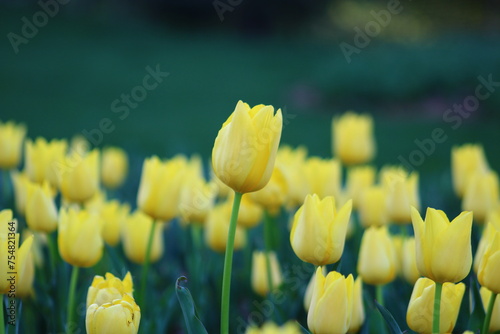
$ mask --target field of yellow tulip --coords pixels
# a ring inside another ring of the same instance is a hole
[[[439,201],[427,208],[421,205],[431,201],[421,198],[419,172],[406,166],[375,165],[374,159],[385,147],[378,147],[373,116],[350,111],[333,117],[331,125],[332,153],[329,157],[310,156],[306,146],[291,147],[281,142],[284,125],[282,110],[269,105],[250,106],[240,100],[208,141],[214,142],[210,161],[203,160],[210,152],[169,157],[151,156],[141,161],[142,173],[133,172],[130,155],[120,147],[92,147],[84,137],[60,139],[29,138],[29,125],[0,121],[0,170],[3,176],[0,203],[0,333],[126,333],[249,334],[438,333],[500,333],[500,213],[499,181],[480,144],[457,144],[449,154],[449,183],[462,207],[456,212]]]

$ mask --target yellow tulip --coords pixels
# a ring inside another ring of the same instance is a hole
[[[56,230],[58,219],[57,210],[52,191],[47,180],[42,185],[36,184],[31,184],[27,181],[28,190],[27,191],[26,220],[28,226],[31,230],[46,233],[50,233]]]
[[[122,239],[124,251],[127,258],[133,262],[139,264],[143,264],[145,260],[148,239],[152,224],[153,224],[153,219],[140,211],[136,211],[125,220],[122,231]],[[154,232],[150,257],[150,263],[154,263],[160,259],[163,253],[164,246],[163,239],[163,229],[157,227]]]
[[[16,284],[16,289],[15,293],[17,298],[27,298],[33,294],[33,285],[35,273],[34,262],[32,250],[33,240],[34,242],[34,235],[26,239],[19,248],[17,252],[16,261],[16,269],[17,273]]]
[[[260,329],[254,326],[250,326],[245,332],[245,334],[300,334],[301,331],[297,323],[290,321],[280,327],[275,324],[271,322],[266,322]]]
[[[497,295],[497,297],[495,301],[492,313],[492,315],[489,328],[489,332],[495,332],[500,330],[500,299]],[[486,310],[488,307],[492,292],[485,287],[481,287],[480,289],[480,293],[484,309]]]
[[[417,266],[416,259],[416,254],[415,237],[410,237],[403,240],[401,258],[402,256],[402,273],[405,280],[412,285],[416,284],[415,283],[421,276]]]
[[[334,155],[339,157],[344,164],[359,164],[371,161],[375,155],[375,141],[373,133],[373,120],[370,114],[357,114],[351,111],[349,111],[338,117],[334,117],[332,121],[332,134]]]
[[[463,212],[451,222],[443,211],[428,208],[426,213],[425,222],[422,219],[417,209],[412,206],[412,221],[415,234],[417,267],[421,275],[440,283],[449,282],[458,282],[465,278],[470,271],[472,263],[471,237],[472,221],[472,212]]]
[[[346,278],[338,272],[331,272],[325,277],[319,267],[316,271],[316,280],[312,299],[307,320],[308,326],[312,334],[342,334],[347,332],[350,326],[353,311],[354,283],[352,275],[350,275]]]
[[[270,106],[258,105],[252,108],[247,104],[239,100],[233,113],[224,123],[219,131],[215,141],[212,153],[212,163],[215,174],[220,180],[237,192],[244,193],[260,190],[266,185],[271,177],[274,165],[282,130],[282,114],[279,108],[274,116],[274,108]]]
[[[27,197],[27,191],[29,180],[26,173],[17,172],[14,169],[11,173],[11,178],[14,190],[14,200],[17,213],[21,215],[25,216]]]
[[[161,161],[158,157],[154,156],[145,160],[143,166],[140,184],[138,192],[137,203],[138,207],[145,213],[157,220],[164,221],[169,221],[175,217],[178,213],[179,200],[183,177],[182,177],[187,164],[186,160],[183,156],[178,156],[166,161]]]
[[[348,169],[347,173],[347,177],[346,186],[347,197],[353,199],[353,208],[359,208],[359,207],[363,200],[362,195],[365,189],[368,189],[374,185],[375,181],[376,171],[373,166],[356,166]]]
[[[414,286],[407,311],[407,321],[409,328],[418,333],[428,334],[432,333],[435,287],[435,282],[427,278],[419,278]],[[439,333],[451,333],[455,325],[460,308],[461,301],[465,291],[465,285],[462,283],[457,284],[451,283],[443,283],[440,306],[440,328]]]
[[[15,267],[10,267],[15,265],[16,263],[9,262],[9,256],[17,257],[16,254],[19,241],[19,235],[17,232],[17,220],[13,220],[12,210],[8,209],[0,211],[0,295],[8,293],[11,285],[9,281],[10,275],[6,274],[9,272],[14,271]]]
[[[343,252],[348,223],[349,222],[352,206],[352,201],[348,201],[339,211],[337,211],[334,197],[328,196],[322,200],[315,194],[307,196],[304,203],[295,214],[292,229],[290,235],[290,241],[295,254],[303,261],[311,263],[315,265],[325,265],[337,262],[340,258]]]
[[[102,333],[111,334],[134,334],[138,332],[141,314],[139,306],[137,305],[132,297],[128,295],[124,295],[121,299],[116,299],[110,302],[100,305],[92,304],[88,307],[86,315],[86,329],[88,334],[98,334]]]
[[[489,169],[482,145],[466,144],[461,146],[456,146],[452,148],[451,157],[451,168],[453,180],[453,185],[456,193],[459,197],[463,196],[471,175],[477,172],[485,172]]]
[[[365,320],[365,313],[363,301],[363,284],[361,276],[358,276],[354,282],[353,295],[353,309],[350,326],[348,332],[350,333],[354,333],[358,332],[361,328]]]
[[[103,185],[110,189],[115,189],[121,186],[125,180],[128,172],[128,160],[127,153],[123,149],[115,147],[110,147],[103,149],[102,156],[101,176]]]
[[[38,268],[43,268],[45,262],[43,249],[47,246],[47,236],[45,233],[41,233],[33,232],[27,228],[22,231],[21,237],[22,243],[28,239],[33,236],[34,237],[31,249],[32,249],[32,253],[35,266]]]
[[[418,173],[413,173],[409,175],[402,167],[393,167],[389,166],[382,169],[380,173],[380,178],[382,183],[386,190],[387,198],[387,207],[390,221],[397,224],[409,224],[411,221],[411,205],[419,209],[420,203],[418,193]]]
[[[27,140],[25,147],[25,172],[31,181],[39,183],[43,183],[43,181],[48,181],[54,189],[60,188],[60,173],[66,168],[65,155],[68,145],[66,140],[53,140],[47,143],[46,139],[39,137],[35,141]]]
[[[498,231],[500,232],[500,214],[498,217],[494,214],[490,214],[490,218],[489,222],[484,229],[475,254],[474,259],[474,263],[473,267],[476,274],[478,273],[479,265],[482,258],[486,250],[486,249],[493,240],[495,235],[495,232]]]
[[[14,168],[19,165],[21,158],[22,145],[26,134],[26,129],[24,125],[15,123],[10,121],[5,123],[0,122],[0,169],[10,169]]]
[[[216,193],[213,184],[206,182],[203,173],[203,168],[201,160],[197,155],[196,157],[191,158],[185,170],[184,181],[181,188],[180,195],[179,207],[181,218],[184,223],[192,223],[203,224],[205,221],[209,211],[213,205]]]
[[[74,266],[81,267],[90,267],[94,265],[101,259],[103,251],[103,242],[101,234],[102,223],[97,215],[84,210],[78,211],[72,208],[67,209],[61,208],[60,213],[58,232],[58,243],[59,251],[63,260]]]
[[[318,157],[311,157],[305,161],[305,176],[309,184],[309,194],[316,194],[321,198],[328,196],[333,196],[338,202],[341,195],[341,191],[342,169],[340,163],[337,159],[322,159]]]
[[[492,171],[485,172],[471,173],[469,177],[469,180],[465,188],[462,203],[462,210],[473,211],[474,213],[474,220],[478,223],[483,224],[487,215],[499,202],[499,182],[497,174]]]
[[[282,166],[286,166],[286,168],[281,168],[287,181],[288,187],[287,206],[294,208],[300,206],[303,202],[304,199],[309,192],[309,185],[307,179],[304,178],[305,172],[305,163],[307,155],[307,149],[303,146],[293,149],[288,146],[283,146],[279,148],[276,161]]]
[[[395,279],[397,271],[397,258],[393,243],[386,226],[376,227],[372,226],[365,230],[361,242],[357,267],[358,273],[363,277],[363,281],[369,284],[376,285],[381,285],[389,283]]]
[[[266,261],[266,255],[264,252],[254,251],[252,259],[252,269],[251,284],[254,291],[258,294],[262,296],[266,296],[270,291],[268,281]],[[269,254],[271,269],[271,273],[273,288],[273,290],[277,288],[281,285],[282,281],[281,272],[278,260],[276,255],[273,251]]]
[[[229,231],[229,224],[231,212],[231,208],[226,205],[216,205],[209,214],[207,218],[205,230],[205,240],[208,246],[213,250],[217,252],[224,252],[226,248],[228,231]],[[246,235],[244,229],[237,225],[234,243],[234,250],[242,249],[246,243]]]
[[[64,169],[60,171],[61,183],[61,193],[66,200],[73,202],[83,203],[93,197],[98,190],[99,184],[99,152],[94,150],[83,156],[76,152],[71,153],[67,156]]]
[[[388,224],[389,220],[387,201],[387,190],[383,187],[374,185],[363,190],[360,197],[361,199],[358,206],[359,219],[363,227],[376,226],[382,226]]]
[[[122,281],[109,272],[104,277],[97,275],[94,278],[91,285],[88,290],[87,295],[87,308],[94,303],[100,306],[104,304],[109,303],[116,299],[121,299],[125,295],[133,296],[133,281],[130,272],[127,273]]]
[[[278,214],[282,206],[285,202],[287,197],[288,186],[287,181],[284,175],[284,166],[276,164],[274,170],[270,179],[267,185],[262,189],[247,195],[250,199],[261,206],[266,209],[272,214]]]
[[[306,288],[306,290],[304,296],[304,308],[308,313],[312,299],[312,297],[314,290],[314,285],[316,281],[316,272],[313,272],[313,273],[309,282]],[[323,276],[326,276],[327,274],[326,266],[321,266],[322,270]]]
[[[484,253],[480,261],[478,272],[478,280],[481,285],[487,288],[497,294],[500,293],[500,231],[495,231],[493,238],[491,242],[486,248]]]
[[[124,225],[130,211],[130,206],[127,204],[121,204],[116,200],[112,200],[103,204],[100,210],[100,216],[102,220],[103,224],[102,231],[102,236],[104,240],[109,246],[115,246],[119,243],[122,226]]]
[[[237,220],[238,225],[244,228],[252,228],[259,224],[261,220],[263,214],[263,210],[261,206],[252,201],[249,197],[243,196],[241,201],[240,206],[239,212]],[[232,206],[234,195],[230,195],[227,201],[223,205],[227,206],[229,211]]]

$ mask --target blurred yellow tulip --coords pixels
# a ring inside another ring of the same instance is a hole
[[[359,253],[357,268],[359,274],[363,277],[363,281],[369,284],[376,285],[384,285],[394,280],[397,273],[397,258],[393,243],[386,226],[378,227],[372,226],[365,230],[361,242]]]
[[[23,142],[26,134],[26,130],[25,126],[21,124],[17,124],[11,121],[4,123],[0,121],[0,169],[4,169],[8,170],[14,168],[18,166],[20,162]]]
[[[449,282],[458,282],[465,278],[470,271],[472,263],[471,237],[472,221],[472,212],[463,212],[451,222],[443,211],[430,208],[426,211],[425,223],[422,219],[417,209],[412,206],[412,219],[415,235],[417,267],[421,275],[440,283]]]
[[[123,149],[116,147],[108,147],[102,150],[102,157],[101,174],[102,182],[105,187],[109,189],[115,189],[121,186],[125,180],[128,172],[128,160],[127,153]]]
[[[213,250],[217,252],[224,252],[227,244],[227,237],[229,229],[229,224],[231,212],[231,207],[219,204],[214,207],[210,212],[207,218],[205,229],[205,239],[208,246]],[[234,250],[242,249],[246,243],[246,235],[244,229],[237,224],[234,242]]]
[[[238,225],[244,228],[252,228],[259,224],[262,219],[263,211],[262,207],[251,200],[250,197],[243,196],[241,202],[237,221]],[[232,209],[232,204],[234,195],[230,195],[224,205],[228,206],[228,210]]]
[[[346,333],[350,326],[353,311],[354,301],[354,281],[351,274],[346,278],[338,272],[331,272],[325,277],[319,267],[316,271],[316,281],[314,287],[313,295],[307,319],[308,326],[312,334],[327,334]]]
[[[483,255],[480,261],[478,271],[478,280],[481,285],[487,288],[497,294],[500,293],[500,231],[495,231],[491,242],[487,246]]]
[[[489,222],[485,227],[482,232],[481,238],[478,245],[474,259],[474,263],[473,267],[476,274],[478,273],[479,265],[482,258],[486,250],[486,249],[493,240],[496,231],[500,231],[500,215],[498,216],[490,214],[490,218]]]
[[[489,332],[495,332],[500,330],[500,299],[497,295],[494,305],[492,313],[491,322],[490,320]],[[487,310],[490,300],[492,293],[493,292],[489,290],[485,287],[481,287],[480,292],[482,303],[484,309]]]
[[[340,163],[337,159],[322,159],[318,157],[309,157],[305,163],[305,176],[309,185],[309,194],[316,194],[321,198],[328,196],[334,196],[338,203],[341,196],[341,191],[342,169]]]
[[[370,114],[356,114],[350,110],[342,115],[332,119],[332,136],[333,142],[332,144],[334,155],[340,158],[343,163],[348,165],[365,163],[371,161],[375,155],[375,141],[373,133],[373,120]]]
[[[353,311],[351,319],[350,327],[349,328],[348,333],[357,333],[361,328],[365,320],[365,311],[363,301],[363,284],[361,276],[358,276],[354,282],[353,295]]]
[[[26,238],[17,251],[16,262],[16,271],[17,273],[15,294],[16,298],[26,298],[32,296],[33,292],[33,285],[35,274],[34,260],[33,256],[32,247],[34,239],[34,236]]]
[[[428,334],[432,333],[434,302],[435,289],[436,283],[427,278],[419,278],[416,283],[413,290],[408,307],[406,317],[408,326],[414,331],[419,333]],[[461,301],[465,291],[465,285],[462,283],[457,284],[451,283],[443,283],[440,306],[440,328],[439,333],[451,333],[455,325],[460,308]]]
[[[86,315],[86,329],[88,334],[137,334],[139,327],[141,314],[139,306],[137,305],[132,297],[128,295],[124,295],[121,299],[116,299],[110,302],[100,305],[92,304],[88,307]]]
[[[499,195],[499,184],[498,175],[492,171],[484,172],[471,173],[469,176],[468,181],[464,189],[462,204],[462,210],[473,211],[474,213],[474,221],[480,224],[483,224],[488,213],[499,204],[500,200]]]
[[[281,146],[278,151],[276,163],[282,166],[286,166],[286,168],[281,168],[287,181],[288,187],[287,206],[294,208],[300,206],[303,202],[304,199],[309,192],[309,185],[307,179],[304,178],[305,172],[305,163],[307,156],[307,149],[303,146],[297,147],[295,150],[288,146]]]
[[[60,188],[60,173],[64,170],[65,162],[65,155],[68,148],[67,140],[57,140],[55,139],[49,142],[45,138],[39,137],[34,141],[27,139],[25,147],[25,172],[31,181],[41,183],[44,181],[48,181],[53,188],[56,189]]]
[[[212,153],[212,163],[215,174],[220,180],[237,192],[244,193],[260,190],[268,183],[273,170],[282,130],[282,114],[280,108],[274,115],[274,108],[270,106],[258,105],[252,108],[247,104],[239,100],[233,113],[223,124],[215,140]]]
[[[65,199],[72,202],[82,203],[93,197],[98,190],[99,184],[99,153],[97,150],[93,150],[84,156],[83,156],[76,152],[71,153],[66,157],[64,169],[60,170],[61,184],[61,193]]]
[[[359,207],[363,200],[362,195],[364,190],[368,189],[374,185],[375,181],[376,173],[376,169],[372,166],[355,166],[347,169],[347,174],[346,189],[347,197],[353,199],[353,208],[359,208]]]
[[[101,234],[102,223],[98,215],[84,210],[78,211],[72,208],[67,209],[63,208],[60,211],[58,231],[58,243],[59,251],[63,260],[74,266],[81,267],[90,267],[94,265],[101,259],[103,251],[103,242]]]
[[[252,289],[258,294],[262,296],[266,296],[270,291],[268,281],[268,275],[266,263],[266,253],[258,251],[254,251],[252,259],[252,272],[251,281]],[[277,258],[276,253],[272,252],[269,254],[271,269],[271,273],[273,288],[273,290],[277,288],[281,285],[282,281],[280,266]]]
[[[402,167],[385,166],[380,173],[380,181],[386,190],[387,200],[387,208],[390,222],[398,224],[409,224],[411,221],[411,206],[415,207],[419,210],[420,202],[418,192],[418,173],[408,174]]]
[[[404,278],[409,284],[414,285],[415,283],[421,276],[417,266],[416,259],[416,252],[415,237],[410,237],[403,240],[401,259],[401,268],[402,274]]]
[[[338,261],[342,255],[347,231],[347,227],[350,217],[352,206],[352,201],[348,201],[338,212],[335,203],[335,199],[331,196],[327,196],[322,200],[316,194],[307,196],[304,203],[295,214],[292,229],[290,235],[290,242],[295,253],[302,261],[311,263],[315,265],[324,265],[334,263]]]
[[[387,192],[385,188],[381,186],[373,185],[361,191],[359,206],[358,204],[359,219],[363,227],[378,226],[388,225],[389,219],[387,201]]]
[[[138,192],[137,203],[138,207],[145,213],[149,215],[156,220],[163,221],[169,221],[179,214],[179,200],[183,177],[187,162],[184,156],[177,156],[169,160],[161,161],[158,157],[154,156],[145,160],[143,166],[140,184]]]
[[[273,171],[272,175],[267,185],[263,188],[257,191],[251,193],[247,195],[250,199],[264,208],[268,211],[273,215],[278,214],[281,208],[284,204],[286,202],[288,190],[288,184],[283,171],[285,167],[278,164],[276,164]]]
[[[129,214],[130,210],[130,206],[127,204],[120,204],[117,200],[113,200],[104,203],[99,211],[100,216],[103,223],[102,232],[102,236],[104,240],[109,246],[115,246],[119,243],[121,231]]]
[[[11,178],[14,190],[14,197],[15,207],[18,214],[25,216],[27,197],[28,188],[28,184],[30,181],[27,176],[26,173],[13,170],[11,173]]]
[[[122,239],[123,247],[126,257],[133,262],[139,264],[143,264],[145,261],[146,252],[149,235],[153,223],[153,219],[140,211],[136,211],[127,218],[122,228]],[[154,263],[160,259],[163,253],[164,246],[163,237],[163,229],[156,227],[154,232],[150,257],[150,263]]]
[[[459,197],[463,196],[467,185],[471,176],[477,172],[485,173],[489,169],[482,145],[470,144],[466,144],[461,146],[456,146],[452,148],[451,157],[451,168],[454,190]]]
[[[39,232],[50,233],[56,230],[57,228],[58,217],[57,210],[52,191],[48,181],[44,181],[43,185],[37,184],[36,183],[30,184],[30,180],[26,182],[27,190],[26,219],[27,225],[31,230]]]
[[[251,326],[246,329],[245,334],[298,334],[302,333],[299,327],[299,325],[295,322],[290,321],[281,326],[281,327],[271,322],[266,322],[260,329],[255,326]]]
[[[88,307],[93,304],[101,305],[112,302],[113,300],[120,299],[125,295],[133,296],[133,283],[131,274],[128,271],[123,280],[121,280],[108,272],[104,277],[97,275],[94,278],[91,285],[88,290],[87,294],[86,307]]]

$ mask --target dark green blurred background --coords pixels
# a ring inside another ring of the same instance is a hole
[[[474,93],[480,75],[486,78],[490,73],[494,81],[500,81],[500,5],[494,1],[463,2],[401,1],[399,13],[391,16],[389,23],[347,62],[340,48],[342,42],[353,45],[357,27],[364,30],[366,24],[375,20],[372,11],[388,10],[388,1],[317,1],[312,4],[304,0],[276,1],[224,0],[216,2],[197,0],[186,1],[150,0],[137,4],[131,1],[84,1],[73,0],[64,5],[57,2],[59,12],[39,27],[35,36],[18,45],[17,55],[9,40],[10,32],[22,36],[26,20],[31,23],[42,7],[34,1],[0,1],[0,22],[2,38],[0,53],[0,120],[13,119],[28,124],[28,136],[67,137],[98,128],[103,117],[111,120],[113,131],[104,134],[98,146],[119,145],[141,158],[148,155],[170,156],[176,153],[200,153],[208,159],[218,129],[240,99],[252,105],[263,103],[286,109],[287,115],[282,142],[294,145],[306,144],[311,154],[330,156],[330,122],[332,115],[351,109],[375,115],[378,150],[377,164],[398,163],[400,154],[406,158],[417,148],[414,141],[429,138],[436,127],[443,128],[448,138],[415,169],[421,171],[423,192],[434,197],[423,196],[423,205],[439,200],[439,192],[451,192],[448,168],[451,145],[469,142],[483,142],[492,167],[499,171],[500,163],[496,148],[500,138],[500,92],[496,91],[455,130],[442,119],[445,111]],[[171,74],[122,120],[112,109],[111,102],[142,84],[148,66],[157,67]],[[215,5],[228,7],[221,21]]]

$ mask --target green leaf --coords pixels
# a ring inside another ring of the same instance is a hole
[[[297,321],[296,323],[299,325],[303,333],[307,334],[311,334],[310,332]]]
[[[469,301],[470,299],[470,308],[472,312],[469,319],[468,328],[474,331],[481,329],[484,320],[486,315],[484,310],[480,293],[480,289],[479,285],[475,279],[474,281],[471,277],[469,287],[470,285]]]
[[[399,326],[390,312],[376,301],[375,300],[375,305],[383,317],[387,324],[392,334],[402,334],[402,332]]]
[[[176,286],[176,292],[183,314],[188,333],[189,334],[208,334],[208,333],[198,316],[191,294],[188,289],[181,286],[180,284],[183,280],[187,282],[187,277],[182,276],[177,279]]]

